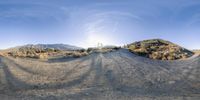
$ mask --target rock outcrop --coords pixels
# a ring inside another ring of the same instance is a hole
[[[168,41],[167,41],[160,39],[150,39],[152,40],[147,40],[136,42],[133,43],[128,45],[128,49],[132,52],[138,55],[154,59],[161,60],[171,60],[184,59],[190,57],[194,54],[193,52],[186,49],[175,44]]]

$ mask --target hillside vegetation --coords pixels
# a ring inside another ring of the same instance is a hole
[[[60,52],[60,50],[52,49],[51,48],[45,49],[36,48],[28,47],[22,47],[20,48],[16,48],[10,49],[4,52],[3,54],[6,56],[21,57],[37,58],[47,58],[49,54],[54,54],[52,53]]]
[[[128,49],[132,52],[138,55],[154,59],[163,60],[171,60],[184,59],[190,57],[194,54],[193,52],[179,46],[168,41],[167,41],[160,39],[150,39],[152,40],[147,40],[136,42],[133,43],[128,45]]]
[[[11,56],[17,58],[15,57],[28,58],[44,59],[55,58],[64,58],[69,57],[78,58],[84,56],[86,56],[92,53],[103,53],[115,51],[119,49],[119,47],[110,47],[94,48],[82,49],[73,49],[75,50],[69,49],[64,49],[66,50],[60,49],[55,49],[58,47],[51,48],[43,46],[43,47],[36,45],[24,45],[26,46],[17,47],[5,50],[4,51],[0,53],[0,55],[5,56]],[[62,48],[61,46],[60,48]]]
[[[80,50],[63,50],[51,48],[44,48],[28,47],[22,47],[18,48],[15,48],[7,50],[6,50],[1,54],[4,56],[11,56],[17,58],[15,57],[30,58],[42,59],[46,59],[48,58],[60,56],[69,57],[79,57],[87,55],[87,54],[84,49]]]

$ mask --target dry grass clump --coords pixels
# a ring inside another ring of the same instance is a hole
[[[78,58],[83,56],[87,56],[89,54],[86,52],[75,52],[73,55],[73,57]]]
[[[36,58],[43,59],[47,59],[48,58],[48,54],[46,53],[40,53],[42,54],[38,54],[36,57]]]
[[[78,58],[83,56],[87,56],[88,54],[88,53],[85,49],[81,49],[81,50],[67,51],[65,54],[65,56],[70,57]]]
[[[146,40],[138,42],[133,43],[129,45],[128,44],[128,49],[132,52],[141,56],[142,56],[154,59],[163,60],[169,60],[184,59],[192,56],[193,54],[194,53],[190,51],[179,46],[167,41],[159,39],[153,39],[151,40]]]

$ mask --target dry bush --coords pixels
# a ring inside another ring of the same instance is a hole
[[[81,50],[78,50],[74,51],[66,51],[65,54],[66,57],[71,57],[78,58],[83,56],[87,56],[89,54],[84,50],[85,51]]]
[[[89,54],[86,52],[77,52],[79,51],[73,53],[73,57],[78,58],[83,56],[87,56]]]
[[[93,50],[93,48],[88,48],[86,51],[86,52],[91,53]]]
[[[38,55],[37,54],[36,58],[43,59],[47,59],[48,58],[48,54],[46,53],[42,53]]]

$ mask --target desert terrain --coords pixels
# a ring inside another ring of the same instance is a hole
[[[63,57],[47,59],[39,59],[28,57],[22,57],[4,56],[3,53],[0,57],[0,100],[200,100],[200,57],[195,54],[186,58],[179,60],[163,60],[151,59],[147,57],[141,56],[136,53],[132,53],[129,49],[125,48],[119,48],[117,49],[109,50],[101,53],[102,49],[97,50],[96,52],[92,52],[86,55],[78,57]]]

